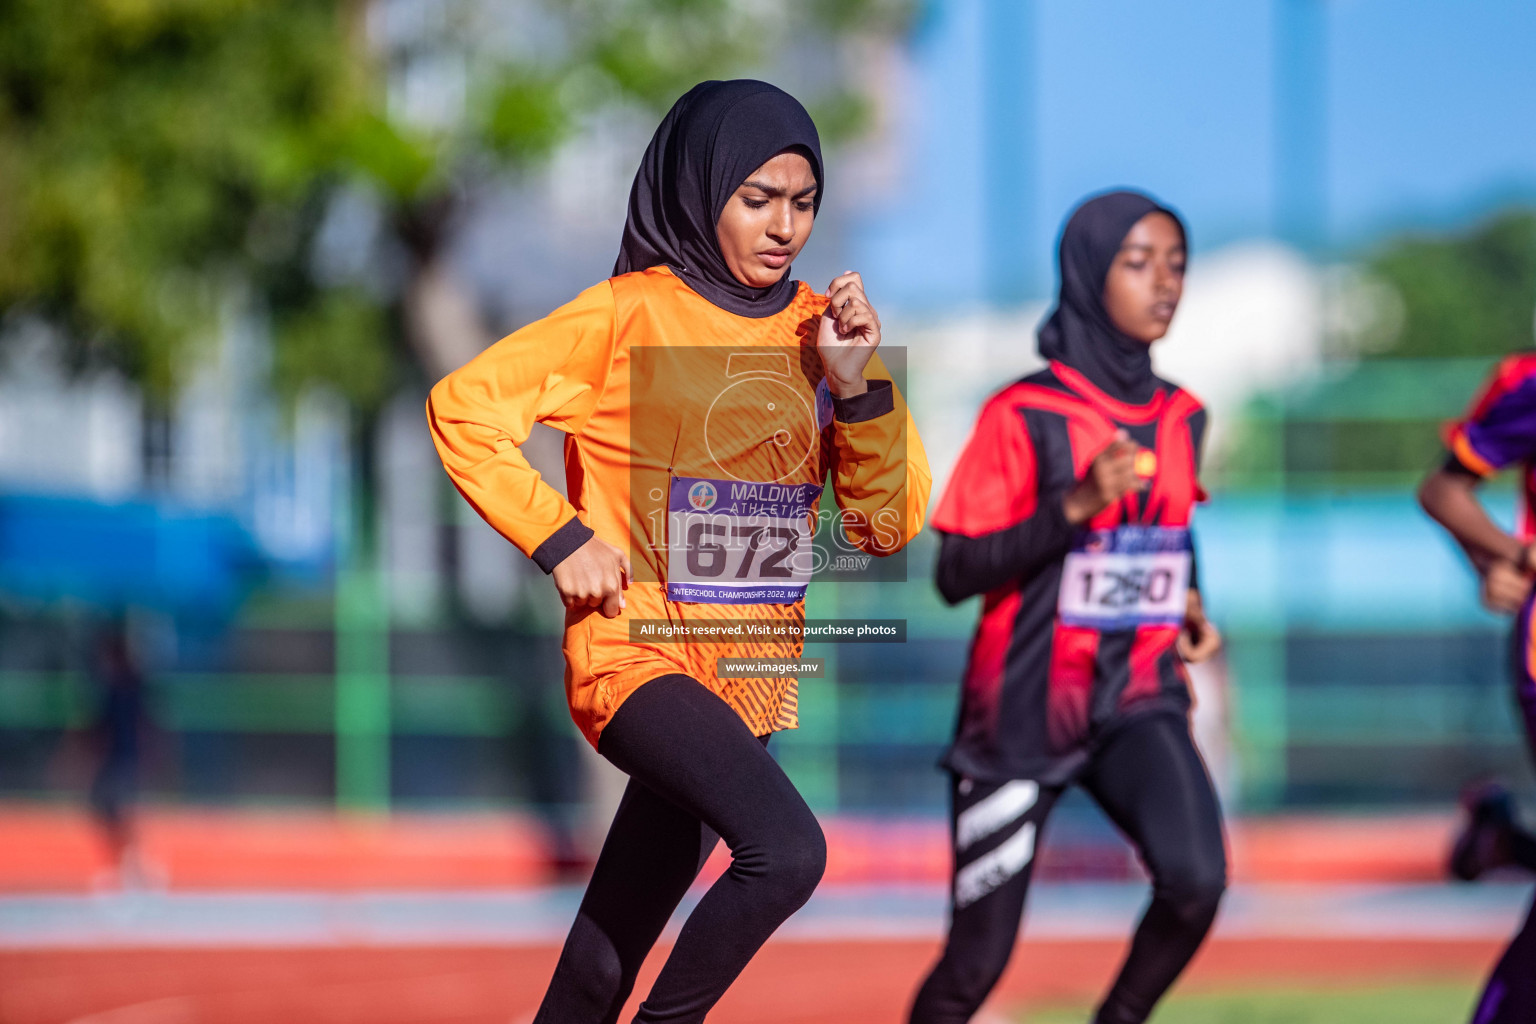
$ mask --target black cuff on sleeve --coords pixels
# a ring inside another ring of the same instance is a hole
[[[594,536],[594,532],[577,517],[574,517],[558,529],[532,552],[531,558],[546,574],[550,574],[559,563]]]
[[[1481,481],[1483,479],[1483,475],[1460,460],[1457,455],[1451,452],[1447,452],[1441,468],[1445,472],[1468,477]]]
[[[847,399],[832,396],[835,419],[844,423],[856,423],[871,420],[894,411],[894,393],[891,382],[887,380],[869,380],[868,390],[863,394]]]

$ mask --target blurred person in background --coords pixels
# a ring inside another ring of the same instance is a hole
[[[95,698],[95,714],[90,734],[98,759],[89,793],[89,805],[107,843],[112,866],[100,879],[104,887],[134,888],[163,881],[162,872],[146,859],[140,847],[135,810],[141,773],[143,748],[149,726],[144,677],[136,661],[126,624],[115,622],[101,628],[95,637],[89,671]]]
[[[788,276],[811,231],[825,181],[817,129],[796,99],[761,81],[704,82],[677,101],[653,136],[635,180],[614,277],[503,340],[434,387],[427,410],[439,455],[456,486],[481,515],[551,575],[566,609],[567,690],[572,716],[597,751],[631,777],[536,1019],[541,1024],[615,1022],[645,957],[720,837],[734,860],[689,916],[635,1021],[700,1022],[769,936],[810,897],[823,872],[826,845],[816,818],[765,747],[772,733],[798,724],[795,679],[720,677],[720,658],[799,658],[800,640],[649,642],[631,632],[632,621],[702,627],[723,620],[802,624],[811,564],[810,532],[828,475],[847,535],[870,555],[890,555],[919,531],[930,485],[927,466],[905,403],[877,356],[881,325],[857,273],[839,275],[824,296]],[[538,477],[518,450],[536,421],[565,431],[569,503]]]
[[[1057,305],[1038,335],[1049,367],[1003,389],[985,405],[932,519],[942,538],[936,583],[948,603],[984,594],[982,613],[965,671],[956,737],[943,762],[951,777],[953,864],[950,929],[943,955],[915,996],[912,1024],[970,1021],[1000,978],[1015,945],[1040,836],[1051,809],[1069,785],[1080,783],[1133,845],[1152,876],[1153,896],[1116,980],[1095,1014],[1097,1024],[1143,1022],[1205,939],[1227,880],[1223,830],[1216,793],[1190,733],[1186,662],[1204,661],[1218,650],[1221,638],[1203,612],[1190,534],[1193,507],[1206,496],[1197,481],[1207,413],[1192,395],[1153,374],[1149,346],[1165,334],[1182,295],[1188,238],[1178,215],[1146,195],[1120,190],[1089,199],[1072,214],[1060,239]]]
[[[1536,505],[1536,353],[1520,353],[1502,361],[1483,390],[1474,398],[1467,417],[1450,425],[1445,433],[1447,451],[1441,465],[1427,476],[1419,491],[1421,505],[1457,542],[1480,577],[1482,602],[1493,611],[1515,616],[1509,651],[1512,681],[1529,743],[1536,751],[1536,644],[1532,585],[1536,567],[1534,509]],[[1448,866],[1453,877],[1470,881],[1495,868],[1512,865],[1536,872],[1536,836],[1519,824],[1510,791],[1496,782],[1470,787],[1463,800],[1468,819],[1453,845]],[[1536,912],[1534,908],[1492,973],[1473,1018],[1475,1024],[1508,1024],[1536,1021]],[[1523,507],[1517,532],[1513,535],[1494,522],[1479,498],[1478,486],[1504,468],[1519,464],[1523,481]]]

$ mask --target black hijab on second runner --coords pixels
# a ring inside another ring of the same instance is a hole
[[[800,102],[776,87],[753,79],[702,82],[678,100],[660,124],[643,157],[631,190],[626,223],[614,276],[667,264],[698,293],[727,311],[750,317],[768,317],[787,307],[797,293],[788,268],[777,283],[761,290],[742,283],[731,273],[719,248],[716,224],[729,199],[752,172],[776,154],[792,146],[804,150],[818,185],[813,205],[819,210],[824,179],[817,129]]]
[[[1187,241],[1187,229],[1175,212],[1146,195],[1131,191],[1116,191],[1093,197],[1079,206],[1068,219],[1058,247],[1059,287],[1056,306],[1038,333],[1040,354],[1049,360],[1058,361],[1084,374],[1092,383],[1114,399],[1140,405],[1152,399],[1158,384],[1151,365],[1150,346],[1127,336],[1114,326],[1103,303],[1103,291],[1109,270],[1129,230],[1148,213],[1160,212],[1172,217]]]

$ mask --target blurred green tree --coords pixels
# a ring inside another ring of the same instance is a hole
[[[1444,358],[1495,357],[1533,346],[1533,318],[1536,314],[1536,212],[1520,210],[1503,213],[1464,232],[1445,236],[1414,236],[1391,240],[1366,257],[1366,271],[1392,287],[1402,306],[1391,325],[1392,335],[1373,346],[1376,358]]]
[[[467,291],[455,282],[441,255],[472,185],[543,160],[593,112],[620,106],[663,108],[694,82],[759,66],[787,44],[896,31],[906,14],[907,0],[809,0],[773,5],[714,0],[0,0],[0,313],[38,319],[58,329],[76,366],[107,361],[124,369],[160,404],[171,396],[232,301],[271,325],[274,382],[288,393],[315,381],[331,384],[367,414],[413,365],[432,381],[490,341]],[[381,209],[381,231],[402,265],[380,285],[328,272],[316,246],[328,213],[348,190],[364,190]],[[821,106],[836,135],[861,121],[857,62],[833,60],[818,73]],[[438,73],[439,108],[412,111],[411,90],[423,67]]]
[[[1360,361],[1346,370],[1282,395],[1269,395],[1251,405],[1247,419],[1216,459],[1228,482],[1238,486],[1274,487],[1277,470],[1289,474],[1288,487],[1413,486],[1442,451],[1441,426],[1464,410],[1494,361],[1512,352],[1533,347],[1536,315],[1536,211],[1513,209],[1455,233],[1406,235],[1380,242],[1359,256],[1360,280],[1367,284],[1364,315],[1347,317],[1349,325],[1335,340],[1338,353]]]

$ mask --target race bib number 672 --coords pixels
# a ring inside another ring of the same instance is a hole
[[[726,604],[793,603],[803,599],[812,574],[814,554],[808,514],[821,489],[810,483],[788,484],[682,477],[674,477],[670,486],[667,529],[667,600],[680,602]]]
[[[1063,623],[1103,630],[1127,629],[1142,625],[1178,625],[1184,620],[1191,567],[1191,548],[1188,528],[1128,525],[1109,530],[1089,531],[1079,536],[1065,560],[1059,591],[1058,614]]]

